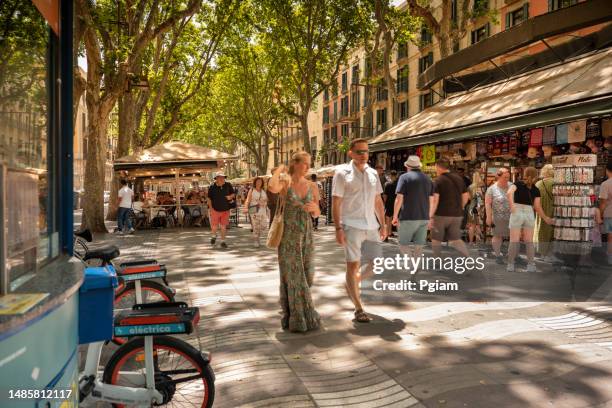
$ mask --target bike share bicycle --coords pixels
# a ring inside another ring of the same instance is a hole
[[[103,336],[98,334],[90,338],[85,334],[83,343],[89,343],[84,371],[79,374],[79,390],[80,402],[110,401],[116,407],[132,406],[143,407],[168,405],[179,406],[183,403],[189,406],[211,407],[214,400],[214,377],[209,358],[184,341],[167,335],[172,334],[190,334],[199,321],[199,309],[191,307],[182,302],[141,304],[140,279],[135,278],[137,304],[130,310],[122,310],[114,317],[115,327],[109,331]],[[119,255],[118,247],[110,246],[96,249],[94,255],[85,253],[83,259],[95,258],[102,261],[103,266],[86,269],[86,273],[102,269],[116,283],[116,271],[111,261]],[[113,353],[102,373],[98,371],[102,348],[113,335],[132,338]],[[89,310],[104,308],[105,302],[95,302]],[[114,297],[111,290],[108,295],[108,307],[112,309]],[[89,316],[79,316],[81,322]],[[80,302],[88,303],[85,296]],[[94,326],[99,333],[99,328],[102,324]]]

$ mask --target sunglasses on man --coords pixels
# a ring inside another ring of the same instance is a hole
[[[369,154],[369,150],[355,150],[354,152],[359,155]]]

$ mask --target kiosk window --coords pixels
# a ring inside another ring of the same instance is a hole
[[[58,254],[58,239],[52,214],[55,207],[53,203],[55,195],[52,180],[53,170],[48,166],[54,143],[50,143],[50,118],[52,114],[49,72],[50,50],[49,45],[50,29],[31,1],[16,2],[10,1],[0,3],[0,26],[4,27],[0,43],[0,174],[5,206],[2,216],[6,221],[3,231],[3,263],[1,272],[10,292],[35,275],[36,270]]]

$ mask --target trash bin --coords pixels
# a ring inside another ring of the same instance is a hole
[[[113,336],[113,314],[114,290],[118,284],[116,272],[112,266],[104,267],[89,267],[85,269],[85,274],[84,281],[79,291],[79,344],[83,344],[100,341],[110,340]]]

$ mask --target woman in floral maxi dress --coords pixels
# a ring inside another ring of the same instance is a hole
[[[305,179],[305,175],[310,167],[310,154],[303,152],[298,152],[292,157],[289,169],[290,181],[281,179],[281,173],[286,169],[281,165],[275,172],[270,181],[270,188],[273,192],[280,191],[281,196],[285,201],[285,207],[283,215],[284,223],[283,235],[278,250],[278,255],[280,275],[280,301],[282,312],[281,327],[294,332],[304,332],[319,328],[320,318],[314,307],[310,289],[313,283],[314,273],[313,253],[314,251],[312,218],[320,215],[318,191],[315,184]]]

